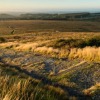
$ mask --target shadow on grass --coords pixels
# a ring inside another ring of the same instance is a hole
[[[35,78],[36,79],[41,80],[41,82],[45,85],[51,85],[55,87],[58,87],[69,93],[70,96],[74,96],[79,98],[79,100],[91,100],[91,98],[87,96],[86,96],[80,92],[76,90],[74,90],[74,89],[60,84],[56,82],[54,82],[46,77],[38,74],[34,71],[29,72],[25,69],[21,69],[20,66],[17,66],[9,64],[2,60],[2,58],[0,58],[0,62],[4,64],[7,68],[13,69],[13,68],[20,72],[21,73],[23,73],[31,77],[31,78]]]

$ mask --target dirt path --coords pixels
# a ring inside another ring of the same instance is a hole
[[[7,63],[8,64],[20,66],[22,68],[23,66],[23,68],[28,70],[29,72],[34,71],[38,72],[36,73],[46,74],[46,75],[51,73],[51,72],[56,74],[59,73],[64,72],[65,68],[67,72],[67,68],[69,70],[73,68],[74,64],[75,65],[80,63],[80,60],[67,60],[67,59],[65,60],[53,58],[41,55],[36,54],[38,55],[36,55],[32,53],[28,52],[17,52],[13,50],[5,49],[0,49],[0,59],[1,59]],[[71,68],[68,67],[72,66]]]

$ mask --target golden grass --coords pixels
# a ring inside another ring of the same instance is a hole
[[[78,48],[77,50],[77,48],[71,49],[69,56],[69,58],[81,58],[91,61],[99,61],[100,63],[100,47],[96,48],[97,47],[84,47],[86,48],[80,49]]]
[[[71,59],[80,58],[91,61],[95,61],[100,62],[100,47],[93,47],[77,48],[72,48],[69,50],[64,48],[62,49],[56,49],[52,47],[42,46],[38,43],[28,43],[24,44],[26,43],[11,42],[6,42],[8,43],[2,43],[1,42],[0,47],[5,48],[9,48],[20,51],[29,51],[41,54],[48,55],[53,56],[51,57],[64,58],[69,58]]]
[[[19,46],[14,48],[15,49],[21,51],[31,51],[37,48],[39,44],[37,43],[30,43],[22,44],[22,42]]]
[[[1,92],[0,90],[1,94],[0,92],[2,100],[7,100],[18,99],[18,97],[19,99],[18,94],[21,95],[20,92],[21,85],[21,81],[20,81],[17,83],[13,83],[13,79],[11,82],[12,83],[9,83],[10,79],[10,77],[0,77],[0,81],[2,81],[2,83],[0,83],[0,87],[2,90]],[[27,86],[24,87],[23,85],[23,89],[27,88]],[[25,84],[26,86],[26,83]],[[18,93],[18,91],[19,91],[19,92]],[[15,96],[15,94],[16,94],[16,95]]]
[[[46,85],[45,88],[49,90],[53,91],[61,95],[66,93],[65,92],[63,89],[62,89],[58,87],[55,87],[50,85]]]
[[[53,49],[52,47],[48,47],[44,46],[43,47],[39,47],[34,50],[34,52],[37,52],[43,54],[48,54],[52,55],[52,56],[57,54],[59,52],[58,49]]]
[[[19,43],[15,42],[9,42],[5,43],[1,43],[0,46],[3,48],[10,48],[19,46]]]
[[[9,48],[20,51],[30,51],[39,53],[44,54],[48,54],[52,55],[53,54],[57,54],[59,52],[58,49],[55,49],[51,47],[42,46],[44,47],[41,46],[37,43],[25,43],[27,44],[23,43],[18,43],[14,42],[16,43],[10,42],[6,43],[4,43],[0,44],[0,47],[5,48]]]
[[[13,76],[13,78],[8,76],[0,76],[0,82],[1,80],[0,87],[0,100],[46,100],[44,99],[49,100],[60,100],[60,98],[70,98],[68,97],[69,95],[69,94],[59,87],[55,87],[50,85],[44,85],[41,83],[42,82],[34,79],[29,78],[27,79],[22,79],[16,78],[16,80]]]
[[[87,95],[91,95],[95,94],[95,92],[99,90],[100,92],[100,83],[95,83],[97,84],[93,86],[88,89],[86,89],[82,92],[85,92],[83,93]]]

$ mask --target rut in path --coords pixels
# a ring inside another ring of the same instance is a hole
[[[68,68],[66,69],[61,70],[56,74],[59,75],[60,75],[66,72],[68,72],[72,70],[72,69],[75,70],[76,68],[77,66],[77,68],[84,64],[85,63],[87,62],[85,61],[81,61],[81,62]]]

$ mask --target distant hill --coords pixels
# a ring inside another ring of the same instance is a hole
[[[14,19],[29,20],[84,20],[82,21],[87,20],[96,21],[100,21],[100,13],[92,13],[84,12],[82,13],[70,13],[56,14],[58,13],[53,14],[43,13],[35,14],[29,13],[17,15],[5,14],[0,14],[0,19]]]
[[[32,20],[36,19],[49,20],[88,20],[97,21],[95,20],[100,21],[100,13],[91,13],[85,12],[83,13],[74,13],[60,14],[33,14],[29,13],[25,14],[21,14],[20,17],[22,19],[28,19],[26,20],[32,19]]]
[[[12,19],[17,18],[15,16],[8,14],[0,14],[0,19]]]

